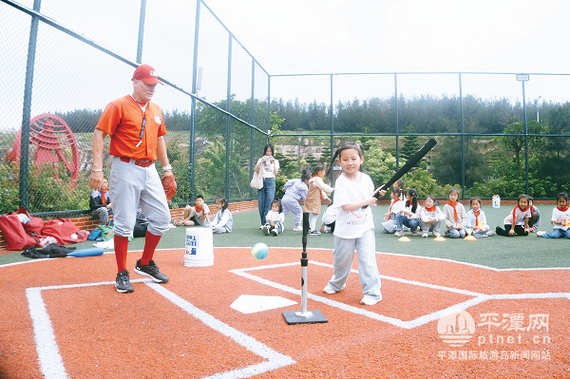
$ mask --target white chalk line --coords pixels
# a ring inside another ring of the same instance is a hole
[[[202,322],[207,326],[233,340],[244,348],[261,357],[267,361],[243,368],[219,373],[206,377],[208,379],[230,379],[247,378],[296,363],[291,357],[275,351],[252,337],[231,327],[165,288],[149,279],[134,279],[130,283],[142,282],[159,294]],[[40,369],[46,379],[70,379],[65,369],[56,340],[54,331],[41,292],[46,290],[66,289],[116,284],[114,282],[100,282],[69,285],[26,288],[26,292],[34,333]]]
[[[383,315],[364,309],[352,306],[333,300],[329,298],[308,293],[307,297],[312,300],[317,301],[353,314],[361,315],[375,320],[385,322],[406,329],[411,329],[439,319],[451,310],[465,310],[471,307],[489,300],[524,299],[544,299],[565,298],[570,300],[570,293],[537,293],[515,294],[486,294],[449,287],[415,281],[383,275],[380,275],[382,279],[389,280],[421,287],[451,292],[473,297],[473,298],[429,314],[424,315],[412,320],[407,321]],[[255,281],[261,284],[265,285],[299,296],[301,295],[301,290],[297,289],[271,281],[249,273],[247,271],[255,271],[285,267],[290,266],[300,266],[299,262],[276,264],[271,265],[229,270],[230,272]],[[334,267],[330,264],[312,260],[311,259],[310,264],[331,268]],[[350,271],[358,274],[358,270],[353,269]]]

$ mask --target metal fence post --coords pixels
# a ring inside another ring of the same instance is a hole
[[[186,201],[193,201],[195,194],[194,169],[195,134],[196,122],[196,112],[197,104],[196,97],[191,96],[191,127],[189,149],[190,168],[189,183],[189,199]],[[197,95],[198,55],[200,23],[201,0],[197,0],[196,4],[195,27],[194,41],[193,62],[192,94]]]
[[[39,17],[32,15],[29,40],[25,81],[23,109],[21,135],[19,185],[19,198],[21,207],[28,208],[28,170],[30,126],[31,114],[31,109],[33,86],[33,80],[35,64],[35,60],[39,23]],[[41,0],[34,0],[34,11],[40,13],[41,4]]]
[[[143,43],[144,39],[145,18],[146,10],[146,0],[141,0],[141,5],[139,23],[138,45],[137,46],[137,63],[141,64],[142,62]]]
[[[398,105],[398,98],[397,79],[397,75],[398,74],[394,73],[394,88],[395,110],[395,117],[396,139],[396,172],[399,168],[399,136]]]
[[[229,179],[230,171],[230,149],[231,145],[230,141],[231,135],[231,119],[229,115],[231,111],[231,86],[232,64],[232,57],[233,37],[231,33],[229,34],[228,55],[228,64],[227,87],[226,110],[228,113],[226,116],[226,139],[225,176],[225,198],[230,200],[230,183]]]
[[[459,73],[459,84],[460,102],[460,106],[461,128],[461,143],[462,159],[461,157],[462,163],[462,191],[461,198],[464,199],[465,197],[465,157],[464,146],[465,148],[464,141],[465,137],[464,130],[464,118],[463,107],[462,84],[462,80],[461,73]]]

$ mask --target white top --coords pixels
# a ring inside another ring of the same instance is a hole
[[[395,215],[400,213],[405,207],[405,202],[398,198],[399,199],[392,199],[391,202],[388,213],[389,213],[389,215],[388,219],[395,219]]]
[[[421,207],[420,213],[420,217],[421,221],[426,222],[427,222],[432,218],[436,220],[442,222],[445,218],[445,217],[443,213],[440,209],[439,207],[435,206],[435,210],[431,211],[430,211],[425,207]]]
[[[562,221],[566,223],[566,222],[570,220],[570,206],[566,211],[562,211],[557,207],[553,209],[551,222],[558,221]],[[570,227],[568,226],[561,225],[559,224],[554,224],[553,222],[553,228],[556,229],[560,229],[564,231],[565,231]]]
[[[322,222],[326,225],[332,224],[332,223],[336,221],[338,210],[337,208],[331,205],[332,206],[327,207],[327,208],[323,214],[322,218]]]
[[[518,205],[514,208],[514,209],[516,221],[515,220],[515,225],[524,225],[524,219],[526,218],[530,218],[531,214],[530,207],[527,207],[525,211],[522,211]],[[513,225],[513,212],[511,212],[504,220],[503,224],[506,225]]]
[[[417,204],[415,213],[413,212],[412,211],[413,206],[410,202],[410,205],[408,206],[405,205],[405,201],[404,204],[404,209],[413,214],[409,215],[407,215],[405,216],[409,218],[407,219],[418,219],[420,216],[420,212],[422,207],[418,204]],[[403,214],[402,210],[401,213]]]
[[[463,205],[458,200],[455,207],[457,215],[457,222],[455,219],[454,207],[446,203],[444,206],[443,213],[444,213],[446,225],[448,230],[457,228],[459,226],[466,227],[467,213]]]
[[[322,178],[318,176],[315,176],[309,180],[309,186],[314,186],[321,190],[322,198],[327,200],[328,196],[326,195],[332,193],[334,189],[325,183]]]
[[[267,214],[266,216],[266,220],[268,221],[272,220],[275,221],[284,222],[284,215],[283,213],[275,212],[274,211],[270,209]]]
[[[227,209],[222,212],[221,208],[216,214],[215,218],[212,222],[212,228],[223,227],[221,226],[226,227],[227,230],[231,232],[233,224],[233,218],[230,211]]]
[[[271,178],[275,177],[274,170],[274,165],[275,165],[278,172],[279,168],[279,161],[275,159],[271,162],[269,160],[265,160],[264,156],[258,160],[258,164],[263,160],[262,164],[261,162],[260,173],[261,173],[263,178]]]
[[[359,182],[355,182],[348,179],[343,174],[336,179],[335,188],[334,206],[337,210],[337,215],[334,234],[337,237],[350,239],[359,238],[367,231],[374,228],[372,213],[370,205],[363,209],[362,207],[352,211],[344,211],[341,207],[352,202],[370,197],[375,188],[371,179],[367,174],[361,173],[361,178]]]

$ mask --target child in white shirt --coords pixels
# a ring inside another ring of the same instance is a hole
[[[420,211],[420,220],[419,225],[422,230],[422,237],[426,239],[429,235],[429,231],[432,231],[432,235],[435,237],[439,237],[441,224],[445,217],[443,213],[440,208],[436,206],[436,198],[432,195],[427,195],[424,203],[424,207]]]
[[[219,210],[216,215],[210,226],[214,234],[231,233],[233,225],[233,218],[230,211],[228,209],[228,202],[223,198],[220,197],[216,199],[215,203]]]
[[[397,229],[395,233],[395,236],[399,237],[403,235],[403,228],[404,226],[408,227],[412,231],[412,235],[417,235],[417,232],[419,223],[420,207],[418,207],[417,198],[417,192],[414,188],[409,188],[406,193],[407,201],[406,201],[404,209],[400,210],[400,213],[396,214],[396,219]]]
[[[382,300],[381,289],[381,281],[377,266],[376,257],[373,216],[370,205],[376,205],[376,198],[372,197],[374,186],[371,177],[362,172],[361,165],[364,160],[362,149],[359,145],[351,142],[345,142],[335,153],[331,167],[337,157],[343,172],[337,179],[335,183],[335,197],[334,202],[338,212],[335,224],[333,259],[333,274],[327,285],[322,291],[328,294],[334,294],[344,289],[351,270],[356,249],[358,261],[358,274],[363,293],[361,304],[371,306]]]
[[[568,196],[566,192],[562,192],[558,194],[557,199],[558,206],[553,209],[551,222],[552,222],[554,228],[552,232],[547,232],[541,231],[537,232],[537,236],[545,238],[559,238],[563,237],[570,240],[570,208],[567,203],[568,203]]]
[[[396,216],[399,212],[405,208],[405,203],[401,199],[401,190],[396,187],[392,187],[390,196],[391,198],[391,203],[388,212],[384,216],[384,221],[382,224],[385,233],[391,234],[396,232],[397,227]]]
[[[504,229],[498,226],[496,228],[496,234],[504,236],[514,236],[515,234],[523,236],[528,236],[530,229],[528,224],[531,214],[527,195],[521,194],[519,196],[517,206],[515,206],[513,210],[504,220]]]
[[[284,215],[282,210],[281,201],[276,199],[271,202],[271,210],[267,213],[266,218],[267,223],[262,227],[263,233],[267,236],[272,235],[277,236],[283,232]]]
[[[481,210],[481,199],[478,197],[473,197],[470,201],[471,210],[467,213],[466,232],[468,235],[472,235],[477,238],[482,238],[495,235],[495,231],[490,231],[486,221],[486,216],[483,210]]]
[[[467,214],[462,204],[458,201],[459,197],[459,192],[456,188],[451,188],[448,193],[448,197],[449,201],[444,206],[443,212],[445,217],[445,221],[447,228],[446,237],[451,238],[464,238],[466,234],[465,230]]]

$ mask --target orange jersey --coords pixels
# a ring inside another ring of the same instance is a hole
[[[110,151],[111,155],[119,157],[127,157],[131,159],[157,161],[157,142],[158,138],[166,134],[166,129],[164,124],[161,110],[159,106],[149,101],[145,113],[130,95],[127,96],[117,99],[107,105],[96,127],[111,136]],[[139,145],[144,114],[146,119],[142,141]]]

